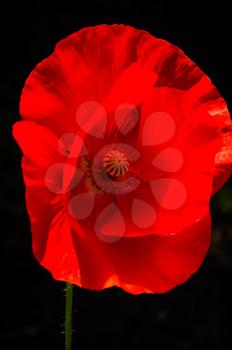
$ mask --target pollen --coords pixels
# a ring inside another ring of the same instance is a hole
[[[106,172],[107,173],[112,176],[114,177],[118,177],[123,176],[128,172],[129,167],[129,163],[125,155],[122,153],[116,150],[111,150],[113,151],[108,152],[104,158],[103,159],[103,165]]]

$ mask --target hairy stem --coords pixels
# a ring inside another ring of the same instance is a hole
[[[68,283],[66,285],[66,302],[65,321],[65,350],[71,350],[72,348],[72,311],[73,293],[73,285]]]

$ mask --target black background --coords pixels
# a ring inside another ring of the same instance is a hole
[[[24,202],[24,188],[21,175],[20,164],[21,154],[11,136],[11,125],[19,119],[18,106],[20,94],[26,78],[37,63],[50,54],[58,41],[67,35],[85,26],[103,23],[125,23],[147,30],[154,35],[165,39],[177,45],[209,75],[232,110],[232,64],[231,33],[232,13],[227,0],[213,1],[158,1],[154,0],[150,3],[142,0],[137,4],[133,0],[115,1],[79,1],[22,1],[14,2],[10,0],[0,5],[0,101],[1,134],[0,139],[1,156],[0,185],[1,242],[0,259],[1,274],[0,337],[0,349],[11,350],[18,348],[25,350],[54,349],[64,349],[63,335],[64,307],[64,283],[54,281],[47,272],[32,257],[30,229]],[[212,210],[214,233],[213,243],[207,258],[198,273],[191,278],[189,282],[164,295],[143,295],[135,297],[115,288],[99,292],[92,292],[75,288],[74,339],[73,349],[81,350],[99,347],[103,350],[122,350],[126,349],[143,350],[185,350],[200,349],[223,350],[232,347],[232,326],[231,317],[232,295],[232,225],[230,217],[232,213],[232,185],[228,183],[212,201]]]

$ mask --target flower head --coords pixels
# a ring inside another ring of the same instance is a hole
[[[27,80],[21,99],[21,113],[23,120],[14,126],[14,135],[24,154],[22,165],[26,188],[27,205],[32,227],[34,253],[40,263],[48,269],[56,279],[63,280],[91,289],[100,289],[116,285],[132,293],[153,292],[164,292],[185,281],[200,265],[206,253],[210,238],[209,202],[212,192],[219,188],[230,174],[232,157],[231,144],[232,135],[230,117],[225,103],[204,73],[177,48],[167,42],[153,37],[146,32],[122,25],[102,25],[83,29],[60,42],[51,56],[38,65]]]

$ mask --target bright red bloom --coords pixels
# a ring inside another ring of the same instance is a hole
[[[176,47],[145,32],[123,25],[101,26],[85,28],[60,42],[51,56],[38,65],[28,78],[21,98],[21,113],[23,120],[14,126],[14,135],[24,154],[22,165],[26,189],[26,200],[32,227],[34,253],[39,262],[49,270],[56,279],[63,280],[91,289],[100,289],[116,285],[132,293],[153,292],[164,292],[185,281],[202,263],[210,242],[210,228],[209,201],[212,193],[221,187],[230,174],[232,161],[232,131],[230,117],[225,102],[205,74]]]

